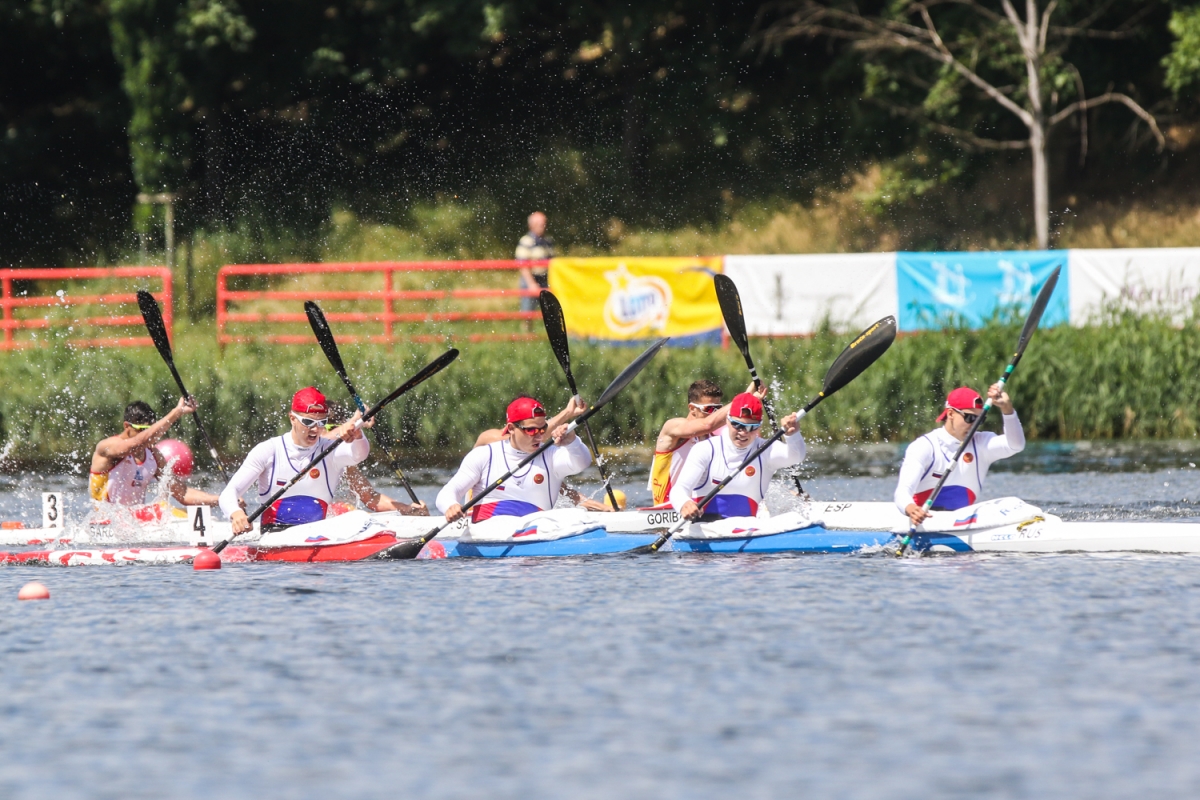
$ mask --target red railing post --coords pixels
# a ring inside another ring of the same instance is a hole
[[[393,299],[393,287],[394,268],[390,267],[384,270],[384,334],[387,341],[391,345],[394,341],[394,336],[393,325],[395,313]]]
[[[226,279],[225,272],[227,265],[219,268],[217,277],[216,298],[216,321],[218,345],[219,351],[223,352],[223,348],[226,343],[225,329],[226,319]]]
[[[164,321],[169,342],[174,346],[173,333],[173,277],[171,272],[168,268],[163,268],[160,274],[163,285],[162,292],[163,297]]]
[[[9,350],[13,348],[14,336],[13,328],[11,324],[13,320],[12,299],[12,278],[5,277],[2,281],[3,287],[3,319],[5,323],[4,338],[4,349]]]

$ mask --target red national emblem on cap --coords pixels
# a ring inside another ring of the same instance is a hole
[[[317,414],[325,414],[328,410],[326,398],[316,387],[307,387],[297,392],[292,398],[291,410],[298,413]]]

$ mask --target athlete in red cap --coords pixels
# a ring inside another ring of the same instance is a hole
[[[702,379],[692,383],[687,390],[688,410],[687,416],[669,419],[663,424],[658,435],[651,464],[648,484],[654,505],[666,504],[688,455],[697,442],[707,439],[725,425],[729,404],[722,404],[723,393],[719,384],[712,380]],[[753,382],[745,391],[761,399],[768,393],[765,385],[759,390]]]
[[[369,442],[355,423],[362,417],[359,411],[348,421],[328,433],[325,428],[328,412],[328,404],[324,395],[314,387],[307,387],[294,394],[289,414],[291,433],[260,443],[253,448],[220,496],[220,508],[230,517],[234,534],[248,531],[252,527],[239,503],[240,498],[252,485],[257,484],[257,498],[260,502],[284,485],[312,460],[326,444],[321,441],[323,436],[342,439],[343,443],[292,487],[261,516],[263,528],[290,526],[324,519],[345,469],[366,459],[370,450]]]
[[[763,416],[763,402],[755,394],[747,392],[735,396],[729,406],[725,434],[709,437],[693,446],[670,492],[670,503],[684,517],[695,521],[703,514],[722,517],[757,517],[774,471],[803,462],[806,449],[803,437],[798,433],[797,414],[792,413],[779,421],[786,433],[784,441],[776,442],[730,481],[712,500],[702,512],[697,503],[710,489],[736,470],[756,445]]]
[[[929,516],[922,506],[946,470],[984,405],[983,399],[974,389],[959,387],[950,392],[937,419],[943,426],[919,438],[907,447],[894,497],[895,505],[917,526]],[[1026,446],[1023,429],[1009,397],[999,382],[989,387],[988,396],[1001,412],[1003,421],[1003,435],[987,432],[978,432],[937,496],[933,510],[956,510],[977,502],[991,464],[1020,452]]]
[[[507,472],[543,444],[546,435],[551,435],[555,443],[531,463],[502,483],[486,501],[472,508],[471,522],[478,522],[501,515],[519,517],[553,508],[565,478],[583,471],[592,463],[590,451],[565,424],[548,433],[547,415],[544,406],[531,396],[520,396],[510,403],[506,411],[505,437],[499,441],[473,448],[463,460],[457,473],[435,498],[438,509],[452,522],[463,516],[462,506],[470,490],[479,491]],[[573,398],[567,408],[572,417],[582,413],[586,407]]]

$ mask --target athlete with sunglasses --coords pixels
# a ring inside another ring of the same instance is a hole
[[[465,456],[457,473],[436,497],[436,505],[450,522],[463,518],[462,506],[470,490],[479,491],[507,472],[544,443],[547,436],[551,436],[555,444],[504,482],[482,503],[471,508],[471,523],[477,523],[495,517],[521,517],[553,508],[565,478],[583,471],[592,463],[591,453],[575,433],[562,424],[550,431],[545,408],[533,397],[521,396],[511,402],[506,410],[505,437],[489,444],[475,447]],[[586,410],[586,405],[572,398],[568,406],[569,417],[577,416]]]
[[[950,391],[938,420],[943,426],[921,437],[909,445],[906,451],[894,497],[895,505],[917,526],[929,516],[923,505],[946,470],[984,406],[984,399],[973,389],[962,387]],[[960,509],[978,502],[988,470],[993,463],[1021,452],[1026,444],[1023,429],[1009,397],[999,382],[989,387],[988,396],[1003,415],[1003,435],[978,431],[934,501],[933,511]]]
[[[778,421],[786,434],[784,441],[777,441],[739,473],[701,510],[697,502],[728,475],[734,473],[754,448],[758,446],[759,432],[763,417],[763,403],[756,394],[747,392],[735,396],[728,408],[728,419],[724,434],[710,437],[692,448],[670,493],[671,504],[683,518],[698,520],[703,515],[720,518],[758,516],[772,477],[777,470],[800,463],[805,458],[805,443],[797,428],[797,414],[793,413]]]
[[[195,412],[195,402],[181,397],[175,408],[159,420],[150,405],[142,401],[131,402],[124,410],[122,432],[103,440],[96,446],[90,466],[89,493],[93,500],[127,506],[145,506],[149,481],[159,478],[168,460],[155,446],[171,426],[185,415]],[[171,496],[183,505],[217,505],[217,495],[187,487],[184,475],[171,474],[169,490]],[[146,521],[159,518],[157,513],[146,516],[138,513],[137,517]]]
[[[370,451],[369,442],[355,424],[361,417],[361,411],[331,431],[325,430],[329,410],[326,397],[314,387],[306,387],[293,396],[289,414],[291,432],[256,445],[220,495],[220,507],[229,517],[235,534],[247,532],[253,527],[238,501],[253,486],[257,486],[257,498],[260,502],[286,484],[335,438],[344,441],[333,452],[298,481],[261,516],[264,531],[324,520],[345,469],[366,460]]]
[[[729,409],[722,401],[723,393],[719,383],[703,378],[690,385],[687,392],[688,412],[685,417],[668,419],[663,425],[656,440],[648,487],[652,493],[653,503],[658,506],[667,503],[674,485],[689,453],[696,443],[707,439],[724,426]],[[766,388],[758,389],[752,384],[745,390],[761,399],[766,395]]]

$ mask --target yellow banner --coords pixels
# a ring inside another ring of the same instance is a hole
[[[719,340],[723,322],[713,283],[713,276],[722,270],[722,257],[700,258],[633,257],[627,258],[553,258],[548,271],[550,288],[561,302],[568,332],[577,337],[602,340],[636,340],[669,336],[676,340],[673,344],[684,345],[702,340]]]

